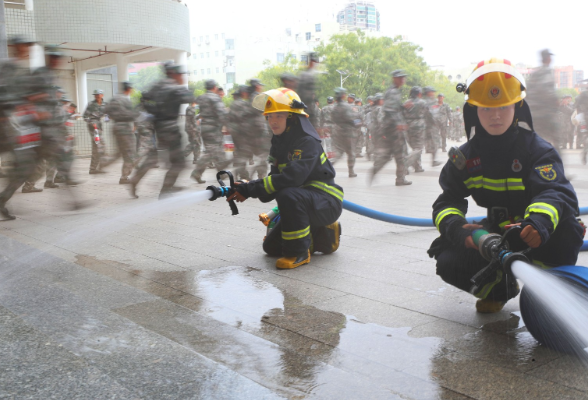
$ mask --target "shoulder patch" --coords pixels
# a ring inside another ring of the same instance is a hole
[[[452,147],[451,147],[448,153],[448,156],[454,166],[459,170],[463,170],[466,166],[466,159],[464,155],[459,149],[458,147],[454,146]]]
[[[294,150],[292,155],[292,159],[293,161],[302,159],[301,158],[302,150]]]
[[[535,167],[535,170],[539,175],[542,179],[549,181],[554,181],[557,177],[557,173],[554,168],[552,164],[547,164],[549,165],[538,166],[540,167]]]

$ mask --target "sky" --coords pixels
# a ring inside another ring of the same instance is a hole
[[[374,0],[375,4],[381,15],[381,32],[388,36],[402,35],[407,40],[424,48],[421,54],[430,66],[444,66],[450,68],[460,68],[492,57],[505,58],[514,63],[523,63],[533,67],[539,65],[539,51],[548,47],[553,54],[553,65],[562,66],[573,65],[575,69],[584,70],[588,79],[588,57],[586,27],[588,16],[588,0],[542,1],[518,0],[492,0],[488,1],[470,0],[447,0],[443,1],[421,0]],[[283,30],[299,21],[319,22],[330,19],[348,2],[337,0],[308,0],[271,2],[267,0],[219,0],[205,3],[199,0],[183,0],[191,7],[192,31],[211,28],[211,32],[220,32],[218,24],[226,24],[243,29],[262,31]]]

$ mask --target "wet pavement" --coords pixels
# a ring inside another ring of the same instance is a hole
[[[17,194],[8,205],[19,219],[0,224],[0,398],[112,399],[502,399],[588,399],[588,370],[578,359],[541,347],[528,333],[520,316],[518,299],[511,300],[502,312],[490,316],[475,313],[475,298],[448,285],[435,275],[435,265],[425,252],[437,234],[435,228],[412,228],[375,221],[344,211],[341,249],[332,255],[314,255],[310,264],[288,272],[274,269],[275,259],[264,255],[261,245],[265,229],[256,216],[274,206],[251,200],[239,206],[240,214],[233,217],[224,201],[194,203],[195,193],[207,186],[190,183],[187,170],[178,181],[187,186],[186,192],[167,202],[156,201],[164,170],[152,170],[139,188],[140,199],[132,200],[118,181],[117,166],[105,175],[84,176],[89,160],[77,160],[76,169],[86,182],[74,190],[92,203],[92,207],[72,213],[61,200],[64,189],[45,189],[43,193]],[[426,218],[439,191],[437,181],[439,166],[410,177],[414,185],[395,188],[393,164],[380,174],[370,189],[367,184],[368,161],[359,159],[356,179],[347,178],[343,162],[336,166],[348,200],[388,213]],[[568,156],[569,169],[582,206],[588,206],[588,181],[576,150]],[[482,210],[470,204],[470,216],[484,215]],[[578,264],[588,266],[588,253],[583,253]],[[212,181],[211,169],[205,178]]]

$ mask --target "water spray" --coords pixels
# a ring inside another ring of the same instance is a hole
[[[233,174],[229,171],[219,171],[216,175],[217,182],[219,183],[219,186],[209,186],[205,189],[212,192],[212,197],[208,200],[212,201],[216,200],[221,197],[227,197],[235,192],[235,184]],[[234,200],[230,200],[229,203],[233,216],[239,214],[238,209]],[[230,186],[226,186],[224,182],[221,178],[223,175],[227,175],[229,178],[229,182]]]

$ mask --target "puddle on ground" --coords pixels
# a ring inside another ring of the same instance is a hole
[[[117,310],[122,315],[134,322],[182,344],[289,398],[319,397],[324,398],[400,398],[423,399],[452,397],[453,392],[441,386],[439,362],[450,352],[442,339],[434,337],[415,338],[408,335],[412,328],[390,328],[371,323],[364,323],[353,316],[324,310],[308,305],[260,277],[264,273],[254,268],[230,267],[207,271],[178,271],[174,272],[132,271],[140,275],[131,275],[128,267],[129,274],[123,281],[187,308],[164,308],[154,311],[157,306],[147,302]],[[511,350],[521,352],[523,358],[532,351],[531,339],[523,337],[519,338],[528,345],[517,351],[518,340],[513,340]],[[521,329],[522,319],[514,314],[506,323],[510,330]],[[101,269],[94,266],[89,257],[84,257],[86,268]],[[476,342],[475,336],[464,340],[470,343]],[[480,354],[488,352],[475,345]],[[454,347],[460,348],[458,339]],[[466,349],[472,345],[463,344]],[[186,302],[186,298],[196,299]]]

